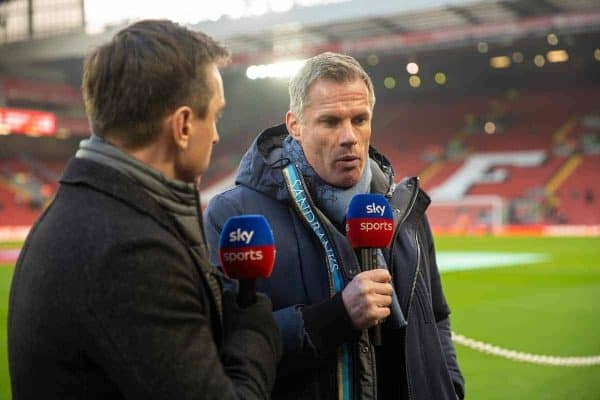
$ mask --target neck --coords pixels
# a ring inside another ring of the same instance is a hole
[[[167,179],[175,180],[176,178],[175,170],[173,162],[167,157],[165,157],[164,151],[156,146],[151,146],[146,148],[130,151],[123,150],[131,156],[155,169],[163,174]]]
[[[132,149],[125,146],[119,141],[112,138],[106,138],[105,140],[128,155],[158,171],[167,178],[172,180],[176,180],[175,166],[171,148],[166,144],[160,143],[160,135],[159,138],[140,148]]]

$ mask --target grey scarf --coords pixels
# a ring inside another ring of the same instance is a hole
[[[89,139],[83,140],[80,145],[75,157],[88,159],[115,169],[129,177],[141,186],[173,219],[179,232],[192,248],[202,256],[207,257],[207,249],[201,225],[199,194],[194,184],[169,179],[161,173],[144,163],[134,158],[96,135],[92,135]]]
[[[353,186],[349,188],[341,188],[333,186],[323,181],[308,162],[301,146],[302,145],[290,136],[283,141],[283,156],[288,159],[298,167],[311,191],[317,206],[334,222],[339,225],[343,223],[345,219],[351,199],[355,195],[369,193],[372,175],[369,159],[365,163],[365,167],[362,175],[359,181]]]
[[[367,160],[362,177],[357,184],[349,188],[341,188],[332,186],[323,181],[314,170],[307,160],[300,144],[289,135],[283,142],[283,156],[288,159],[298,167],[311,191],[317,206],[334,222],[339,226],[344,222],[351,199],[354,195],[369,193],[372,176],[370,161]],[[386,325],[393,329],[398,329],[408,325],[400,307],[397,295],[392,296],[391,315],[386,321]],[[377,249],[377,253],[378,265],[387,268],[387,263],[381,249]]]

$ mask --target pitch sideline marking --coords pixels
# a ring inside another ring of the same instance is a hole
[[[436,255],[439,272],[445,272],[465,270],[475,270],[491,268],[516,267],[541,263],[550,260],[550,256],[544,253],[522,253],[491,251],[438,251]]]

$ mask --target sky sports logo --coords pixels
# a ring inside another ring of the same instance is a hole
[[[388,221],[376,221],[370,221],[361,221],[359,225],[359,229],[364,232],[377,231],[377,232],[382,231],[393,231],[393,223]]]
[[[386,219],[382,219],[378,218],[368,217],[368,219],[361,221],[359,225],[359,229],[364,232],[377,231],[393,231],[393,223]],[[373,202],[365,206],[365,211],[367,215],[371,215],[375,214],[378,216],[383,217],[386,210],[386,206]]]
[[[260,261],[264,258],[262,250],[258,250],[245,248],[237,248],[233,249],[222,249],[221,254],[224,261],[229,263],[234,262],[256,261]]]
[[[236,230],[230,232],[229,235],[229,243],[238,243],[242,242],[246,244],[246,245],[250,244],[250,243],[255,232],[253,230],[251,231],[242,230],[241,228],[237,228]]]
[[[253,279],[259,277],[267,277],[271,275],[275,259],[274,237],[267,220],[261,215],[242,215],[229,218],[224,224],[219,243],[219,259],[227,276],[234,279]]]
[[[379,215],[383,217],[386,210],[386,206],[384,205],[379,205],[374,202],[371,204],[366,205],[366,214],[375,214]]]
[[[354,196],[351,201],[348,208],[346,229],[348,239],[353,248],[381,248],[388,247],[394,235],[394,221],[391,207],[383,195],[379,194],[360,194]]]
[[[255,250],[255,246],[250,247],[235,247],[223,249],[222,254],[223,261],[228,262],[255,261],[259,261],[263,260],[263,250]],[[249,246],[256,231],[252,230],[243,230],[241,227],[229,232],[229,237],[228,242],[232,244],[238,244],[243,243]]]

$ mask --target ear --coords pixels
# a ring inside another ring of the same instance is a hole
[[[181,149],[185,149],[189,146],[191,131],[192,133],[191,124],[193,113],[190,107],[186,106],[183,106],[176,109],[171,115],[170,126],[173,139],[176,146]]]
[[[291,111],[286,112],[286,126],[288,131],[293,138],[299,142],[301,142],[301,124],[299,118]]]

